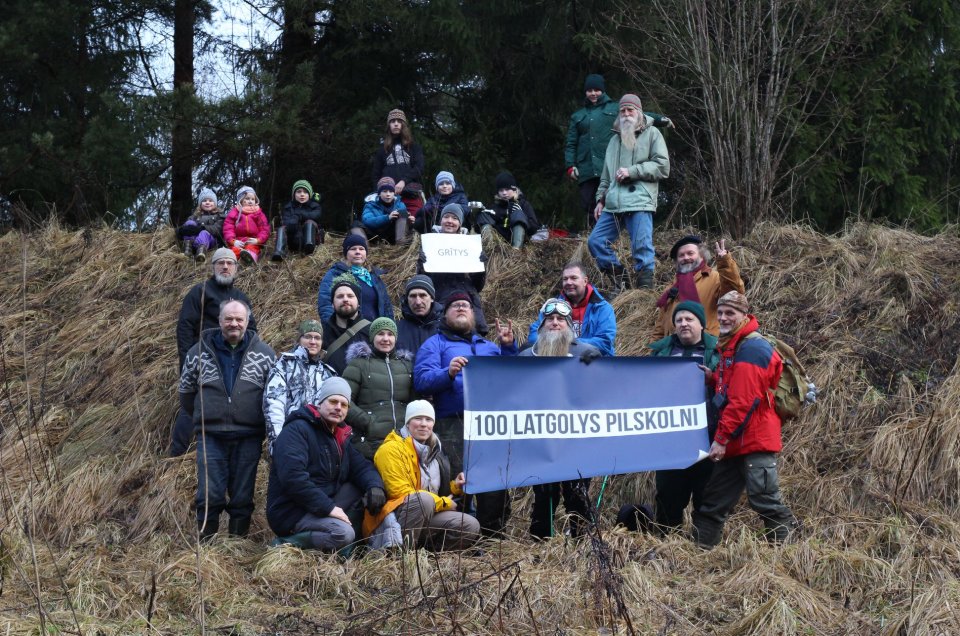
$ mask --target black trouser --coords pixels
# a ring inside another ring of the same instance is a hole
[[[582,479],[537,485],[533,486],[534,496],[533,510],[531,515],[530,534],[541,539],[553,536],[553,518],[562,494],[565,511],[571,516],[571,536],[576,537],[582,534],[585,524],[593,518],[589,498],[590,478]]]
[[[759,514],[765,525],[768,539],[779,542],[785,540],[790,531],[795,527],[796,521],[791,511],[782,501],[778,478],[776,454],[767,452],[750,454],[721,460],[714,467],[713,474],[703,494],[702,504],[693,512],[693,537],[702,547],[713,547],[720,542],[725,521],[743,493],[746,489],[749,506]]]
[[[600,180],[599,176],[582,182],[578,186],[581,207],[586,216],[586,223],[583,229],[588,230],[592,228],[596,222],[594,216],[594,212],[596,205],[596,194],[599,187]]]
[[[682,527],[684,511],[692,498],[694,509],[700,508],[703,498],[703,494],[712,474],[714,466],[711,461],[703,460],[685,469],[657,471],[655,476],[656,490],[656,510],[655,515],[656,523],[666,530]]]

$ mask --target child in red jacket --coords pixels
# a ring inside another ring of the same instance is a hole
[[[257,262],[261,250],[270,236],[270,226],[269,221],[259,205],[259,200],[253,188],[244,185],[237,191],[237,202],[227,215],[223,225],[223,236],[227,246],[232,250],[240,261],[246,264],[253,264]]]

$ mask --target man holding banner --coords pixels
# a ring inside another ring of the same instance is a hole
[[[444,319],[437,334],[427,340],[418,352],[414,368],[414,387],[419,394],[433,397],[437,418],[434,431],[440,440],[450,460],[452,474],[457,474],[463,470],[464,425],[463,420],[464,401],[463,370],[474,356],[513,356],[517,354],[512,322],[504,326],[497,320],[496,325],[500,341],[499,346],[477,334],[473,303],[469,295],[461,291],[446,297]],[[501,532],[509,513],[509,501],[504,490],[478,497],[478,520],[485,532]]]
[[[553,517],[562,492],[565,511],[571,516],[570,535],[575,538],[581,535],[586,524],[594,519],[589,500],[590,478],[533,485],[534,497],[533,510],[531,516],[530,534],[540,540],[554,536]],[[576,339],[573,327],[573,309],[567,301],[562,299],[548,299],[540,309],[539,338],[533,346],[523,351],[520,356],[566,357],[575,356],[588,363],[602,354],[594,347]]]
[[[693,513],[694,539],[701,547],[712,548],[720,542],[725,521],[746,489],[749,504],[763,519],[768,539],[781,543],[797,525],[797,521],[782,499],[779,486],[776,454],[782,449],[781,420],[774,407],[774,393],[782,372],[782,360],[771,344],[759,334],[757,318],[748,313],[749,303],[741,292],[729,291],[718,300],[717,307],[720,335],[718,347],[720,358],[716,374],[706,370],[708,383],[712,381],[717,392],[713,402],[720,410],[719,423],[708,457],[715,463],[713,475],[705,490],[702,503]]]

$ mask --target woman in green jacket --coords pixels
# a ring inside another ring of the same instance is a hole
[[[352,399],[346,421],[355,431],[352,441],[364,456],[371,459],[388,434],[403,427],[406,405],[415,398],[413,386],[413,366],[414,354],[404,350],[396,351],[397,326],[391,318],[381,317],[372,322],[369,329],[371,344],[361,341],[351,345],[347,352],[347,366],[342,375],[351,387]]]

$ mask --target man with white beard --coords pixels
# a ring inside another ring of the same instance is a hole
[[[531,517],[530,533],[534,538],[542,540],[554,535],[553,515],[562,494],[565,511],[571,516],[570,533],[572,537],[580,536],[589,520],[594,519],[589,500],[590,478],[534,485],[534,502]],[[533,346],[521,352],[519,356],[554,357],[575,356],[588,363],[603,354],[590,344],[579,342],[575,336],[572,317],[573,309],[565,299],[550,298],[541,307],[542,320],[538,330],[538,338]]]
[[[669,156],[662,134],[652,125],[653,120],[644,115],[639,97],[626,93],[619,102],[619,115],[614,127],[616,134],[609,140],[596,198],[597,202],[594,212],[597,222],[588,240],[588,246],[601,271],[613,279],[617,289],[632,287],[652,288],[655,259],[652,234],[653,228],[653,216],[658,202],[658,181],[669,176]],[[632,277],[628,277],[613,248],[624,226],[629,233],[634,264]]]
[[[184,297],[176,328],[176,334],[179,362],[178,368],[181,372],[187,352],[200,340],[201,333],[205,330],[219,328],[220,305],[227,300],[233,299],[243,301],[248,307],[252,307],[250,300],[243,292],[234,286],[238,271],[238,265],[236,257],[230,249],[222,248],[216,250],[211,261],[212,274],[210,278],[193,286]],[[173,458],[184,454],[193,438],[193,424],[191,415],[179,410],[172,435],[170,454]],[[247,331],[257,331],[256,321],[251,313]]]
[[[699,236],[689,235],[678,240],[671,249],[670,256],[677,266],[677,273],[673,284],[663,292],[657,302],[658,316],[654,332],[655,338],[664,338],[674,332],[674,316],[676,305],[687,301],[700,303],[705,309],[705,331],[714,336],[719,336],[719,324],[717,318],[717,300],[728,292],[736,291],[742,294],[745,290],[737,264],[726,248],[724,239],[715,244],[715,265],[712,269],[707,263],[709,256]]]

